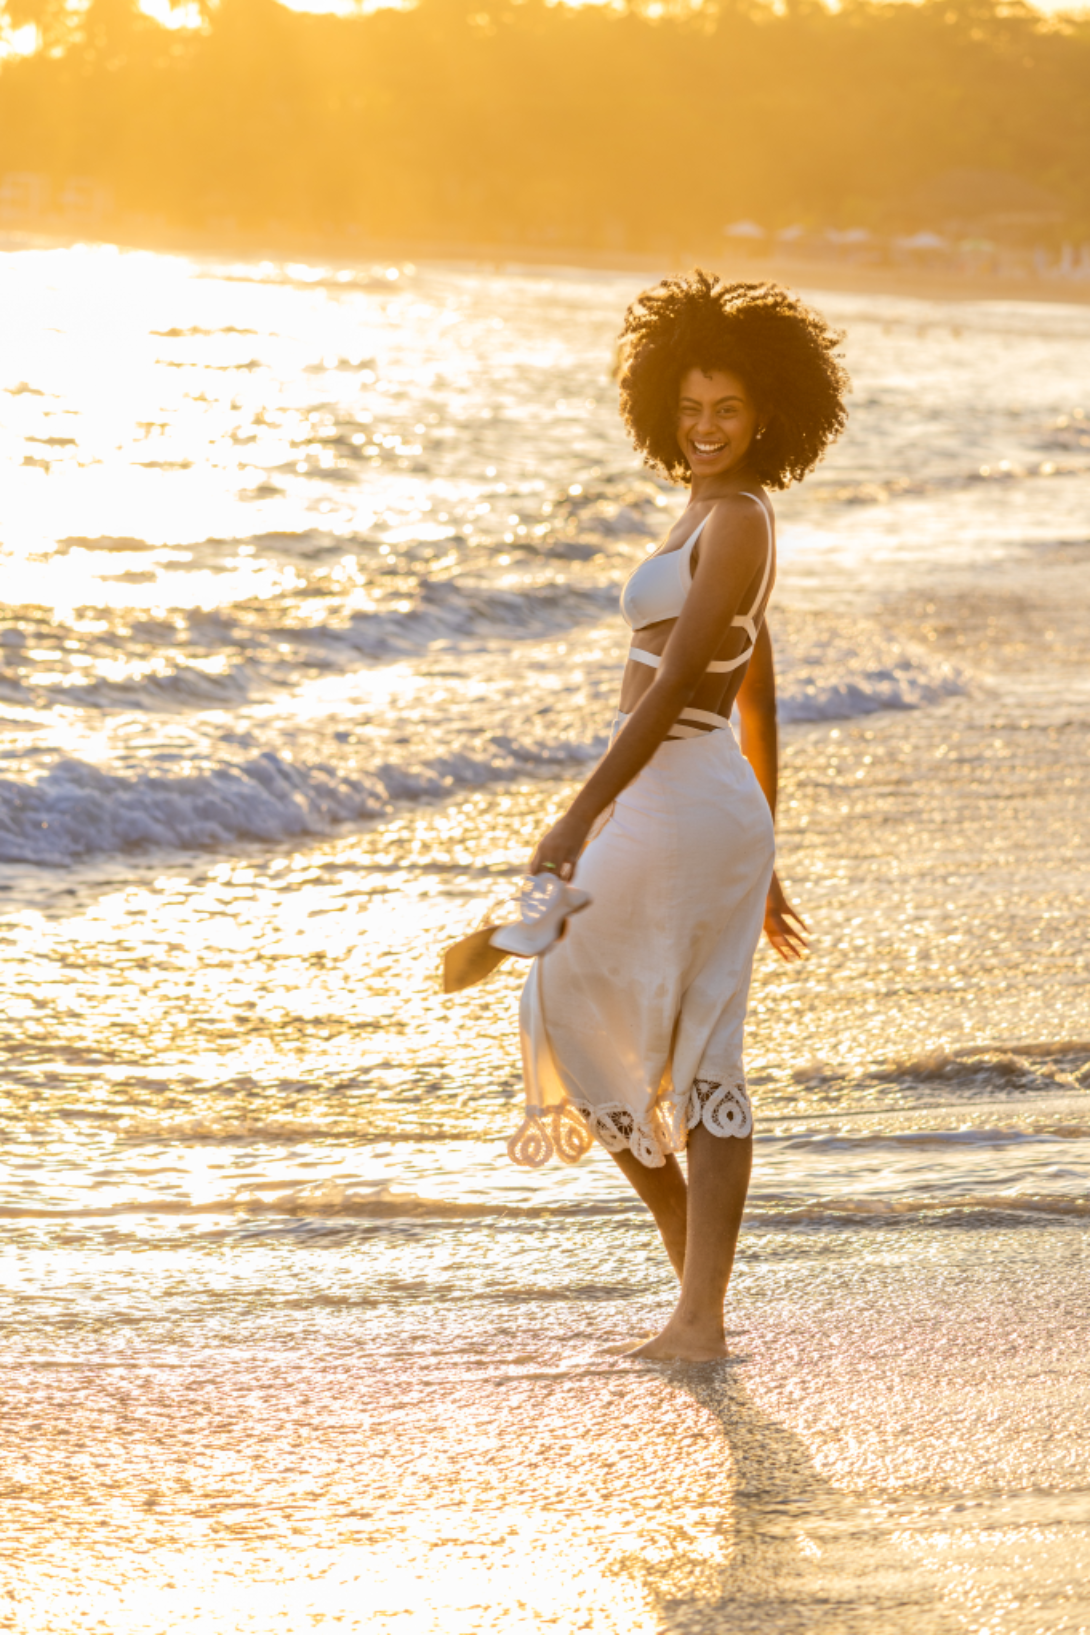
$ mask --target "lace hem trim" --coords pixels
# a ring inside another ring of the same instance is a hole
[[[645,1167],[662,1167],[668,1154],[684,1151],[690,1131],[701,1123],[715,1136],[746,1138],[753,1130],[752,1109],[744,1078],[728,1082],[697,1078],[685,1098],[670,1099],[653,1107],[647,1120],[640,1120],[620,1102],[594,1105],[573,1097],[553,1109],[529,1107],[523,1122],[507,1143],[508,1156],[519,1167],[541,1168],[554,1157],[567,1164],[575,1163],[591,1148],[595,1137],[610,1151],[629,1149]]]

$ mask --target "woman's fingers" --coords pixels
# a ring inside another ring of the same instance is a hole
[[[809,926],[802,916],[787,900],[778,877],[774,875],[769,892],[765,923],[765,930],[775,950],[785,961],[790,962],[803,958],[809,951]]]
[[[570,881],[574,872],[574,863],[570,860],[566,859],[558,862],[550,860],[545,860],[537,863],[536,867],[531,865],[531,873],[554,873],[559,878],[565,881]]]
[[[586,826],[572,820],[569,814],[550,829],[539,842],[531,859],[529,873],[555,872],[561,880],[570,881],[574,876],[578,859],[586,839]]]
[[[770,908],[766,916],[765,931],[774,949],[785,961],[790,962],[803,958],[808,951],[808,942],[803,932],[788,922],[788,915],[803,925],[802,919],[785,905]]]
[[[544,841],[536,850],[531,859],[528,871],[531,875],[547,872],[555,872],[561,880],[570,881],[575,871],[575,862],[573,858],[564,856],[563,852],[555,848],[550,848]]]
[[[805,931],[809,931],[809,926],[799,911],[786,900],[781,887],[777,891],[769,893],[769,911],[782,918],[796,921]]]

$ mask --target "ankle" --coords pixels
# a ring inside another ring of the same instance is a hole
[[[686,1309],[679,1305],[669,1321],[670,1328],[725,1340],[725,1324],[722,1310]]]

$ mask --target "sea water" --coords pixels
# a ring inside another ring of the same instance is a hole
[[[1086,960],[1090,307],[806,293],[843,329],[855,386],[849,432],[804,486],[778,497],[780,572],[772,612],[784,757],[779,830],[783,877],[813,927],[812,959],[790,970],[759,955],[747,1048],[758,1125],[753,1188],[728,1310],[730,1363],[685,1370],[626,1357],[670,1310],[672,1278],[652,1226],[605,1153],[531,1173],[510,1165],[503,1143],[519,1119],[516,962],[461,997],[438,993],[439,951],[509,893],[538,836],[604,748],[624,659],[618,585],[676,517],[682,494],[639,465],[618,423],[610,356],[634,278],[576,271],[214,262],[96,248],[14,248],[0,254],[6,336],[0,376],[3,608],[0,636],[0,926],[5,1496],[0,1627],[44,1632],[493,1631],[1073,1631],[1090,1629],[1086,1222],[1090,1214],[1090,997]]]

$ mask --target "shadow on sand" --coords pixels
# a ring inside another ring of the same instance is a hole
[[[761,1409],[745,1387],[737,1363],[676,1367],[664,1372],[663,1385],[688,1397],[707,1412],[722,1439],[723,1477],[710,1493],[708,1536],[702,1540],[677,1536],[671,1524],[669,1491],[663,1493],[662,1551],[625,1564],[643,1584],[665,1635],[791,1635],[803,1631],[831,1635],[878,1635],[911,1629],[912,1635],[948,1635],[958,1627],[923,1569],[914,1572],[880,1501],[835,1487],[818,1469],[804,1439]]]

